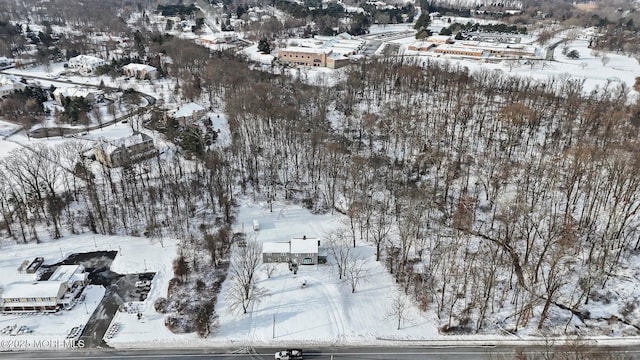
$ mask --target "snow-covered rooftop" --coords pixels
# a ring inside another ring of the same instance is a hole
[[[193,113],[206,110],[203,107],[195,103],[191,102],[183,106],[176,111],[174,115],[177,118],[185,117],[189,117],[193,116]]]
[[[81,98],[85,98],[90,95],[98,93],[98,91],[85,87],[59,87],[54,90],[53,95],[55,96],[72,97]]]
[[[49,279],[49,281],[72,282],[76,280],[86,280],[87,275],[84,271],[84,267],[81,265],[60,265],[54,272]]]
[[[323,54],[327,54],[331,53],[332,49],[328,48],[314,48],[306,47],[295,46],[291,47],[283,48],[282,51],[287,51],[304,53]]]
[[[318,253],[318,239],[312,238],[292,238],[291,243],[290,252],[294,254],[301,253]]]
[[[155,67],[148,65],[136,63],[131,63],[121,67],[125,70],[140,71],[145,71],[150,72],[158,70]]]
[[[290,246],[289,242],[264,242],[262,252],[265,253],[289,253],[290,251]]]
[[[14,298],[18,299],[23,298],[46,298],[51,297],[56,298],[60,291],[61,285],[65,282],[61,281],[35,281],[31,282],[17,282],[8,284],[3,287],[2,298],[7,299]]]

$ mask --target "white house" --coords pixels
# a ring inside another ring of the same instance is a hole
[[[25,83],[20,82],[15,76],[0,75],[0,97],[5,97],[18,90],[24,90],[26,87]]]
[[[79,55],[69,59],[68,62],[68,67],[72,69],[77,69],[83,74],[90,74],[95,72],[96,68],[105,64],[104,60],[93,56],[85,55]]]
[[[53,95],[55,102],[59,105],[63,105],[63,98],[85,98],[89,103],[93,103],[100,91],[94,90],[88,88],[82,87],[59,87],[54,90]]]
[[[48,279],[44,281],[33,281],[13,282],[3,287],[0,297],[0,307],[4,313],[23,312],[55,312],[61,309],[67,309],[73,306],[73,302],[81,293],[88,282],[88,275],[84,270],[83,265],[60,265]]]

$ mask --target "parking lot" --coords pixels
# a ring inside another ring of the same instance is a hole
[[[110,268],[117,251],[99,251],[71,255],[62,262],[49,266],[48,271],[42,277],[50,276],[58,265],[83,265],[88,273],[89,282],[93,285],[102,285],[107,290],[101,302],[83,329],[81,337],[87,347],[107,347],[103,339],[116,312],[124,304],[137,301],[144,301],[149,292],[154,273],[129,274],[124,275],[113,272]]]

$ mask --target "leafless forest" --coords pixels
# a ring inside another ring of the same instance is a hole
[[[471,73],[465,68],[442,63],[409,64],[383,59],[365,61],[348,69],[335,87],[304,83],[304,72],[293,78],[278,74],[282,69],[250,70],[246,63],[226,54],[208,54],[190,43],[174,40],[164,45],[174,62],[168,73],[179,80],[182,93],[225,107],[233,139],[231,148],[209,151],[189,161],[165,153],[162,161],[152,160],[127,169],[94,168],[79,156],[81,148],[74,142],[52,147],[37,146],[16,150],[0,162],[0,203],[2,235],[20,242],[37,241],[43,224],[53,238],[84,231],[152,236],[173,236],[207,245],[208,255],[186,249],[175,269],[177,277],[188,277],[190,269],[210,264],[216,267],[228,251],[231,234],[219,226],[233,222],[234,197],[240,194],[269,202],[279,199],[302,203],[314,212],[342,211],[349,217],[344,236],[373,243],[378,250],[378,257],[423,310],[437,312],[444,332],[490,332],[496,322],[513,331],[533,324],[544,331],[548,323],[567,323],[567,333],[575,331],[569,324],[572,318],[592,325],[596,320],[580,307],[588,302],[617,300],[606,284],[619,275],[639,249],[638,216],[640,188],[638,146],[639,104],[628,104],[628,89],[615,85],[582,95],[582,83],[559,78],[541,82],[484,71]],[[638,299],[626,299],[625,307],[611,320],[630,324]],[[638,330],[629,324],[628,333]]]

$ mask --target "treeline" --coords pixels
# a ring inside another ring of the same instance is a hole
[[[195,4],[188,5],[178,4],[173,5],[158,5],[157,10],[160,13],[164,16],[181,16],[192,15],[197,9]]]

